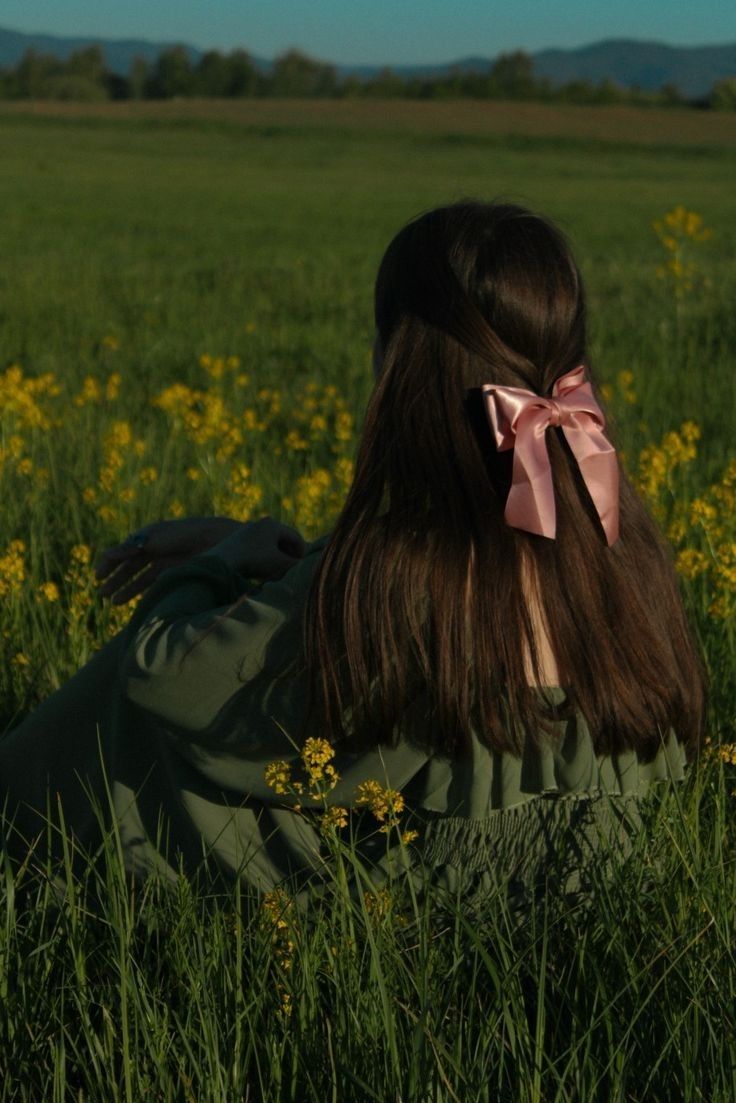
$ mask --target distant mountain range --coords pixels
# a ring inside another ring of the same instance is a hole
[[[613,39],[570,50],[550,49],[532,53],[535,76],[548,78],[554,86],[577,80],[586,80],[596,83],[609,80],[624,87],[637,86],[645,91],[656,91],[666,84],[676,85],[684,96],[693,98],[705,95],[717,80],[736,75],[736,43],[720,46],[673,47],[661,43],[624,39]],[[173,43],[138,40],[114,40],[24,33],[0,28],[0,68],[15,66],[28,48],[65,59],[73,52],[91,45],[102,46],[108,67],[115,73],[127,75],[133,57],[141,57],[151,62]],[[497,58],[476,56],[436,65],[392,66],[393,71],[404,78],[442,75],[452,70],[488,72]],[[338,65],[335,70],[341,75],[370,79],[386,67],[379,65]],[[271,68],[272,61],[250,54],[253,63],[266,73]],[[194,64],[204,52],[191,46],[184,45]]]

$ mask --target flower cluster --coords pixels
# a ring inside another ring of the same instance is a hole
[[[696,458],[700,430],[694,422],[687,421],[678,429],[667,432],[659,443],[645,446],[639,457],[636,484],[675,550],[675,566],[682,579],[689,584],[698,583],[706,597],[708,613],[713,619],[724,621],[736,614],[736,460],[730,461],[721,477],[695,498],[689,497],[679,480],[680,475]]]
[[[146,425],[130,413],[140,402],[123,370],[110,359],[119,357],[120,338],[108,333],[93,346],[99,366],[70,382],[49,372],[34,374],[16,362],[0,372],[0,492],[5,502],[21,503],[38,518],[37,531],[49,529],[45,519],[51,510],[50,481],[56,501],[70,500],[70,531],[87,531],[99,549],[152,517],[177,517],[214,512],[245,520],[270,507],[258,471],[264,467],[269,478],[274,456],[279,457],[279,486],[269,485],[272,504],[283,493],[282,519],[299,527],[307,538],[328,531],[352,480],[353,418],[336,387],[309,381],[289,394],[279,387],[255,385],[236,354],[204,353],[193,364],[196,379],[161,387],[152,397],[152,415]],[[84,663],[108,637],[123,627],[138,599],[117,607],[99,599],[88,545],[54,546],[53,538],[31,556],[24,542],[0,544],[0,598],[6,597],[0,633],[1,682],[15,695],[21,685],[43,694]],[[322,800],[333,780],[331,765],[319,779],[315,762],[294,785],[311,798]],[[324,832],[333,833],[347,823],[347,813],[332,806],[324,815]],[[18,526],[11,513],[6,520],[10,531]],[[59,461],[60,448],[66,446],[66,459]]]
[[[736,766],[736,743],[723,743],[714,747],[712,752],[716,758],[725,764],[729,765]]]
[[[241,371],[240,357],[203,354],[198,361],[207,378],[205,385],[195,388],[178,382],[167,387],[154,397],[153,403],[169,420],[174,437],[185,442],[190,451],[184,463],[188,479],[198,483],[204,476],[212,487],[215,509],[246,521],[262,503],[263,491],[252,473],[262,453],[297,459],[302,471],[294,477],[294,492],[281,499],[285,518],[308,536],[325,531],[340,508],[354,473],[350,454],[354,445],[354,421],[336,387],[308,382],[302,391],[289,396],[288,404],[281,389],[272,387],[252,388],[249,376]],[[329,466],[314,463],[317,456],[329,460]],[[245,452],[250,457],[247,465],[236,458]]]
[[[341,805],[327,805],[327,799],[338,783],[340,775],[332,764],[335,752],[328,740],[309,737],[300,751],[301,778],[294,776],[294,767],[284,760],[275,760],[266,766],[264,773],[266,784],[278,795],[296,798],[295,810],[301,811],[300,801],[305,794],[313,801],[321,801],[324,809],[319,818],[320,828],[326,836],[349,825],[349,810]],[[369,780],[359,784],[356,788],[352,804],[355,810],[369,810],[381,825],[379,830],[386,834],[400,826],[399,821],[405,807],[404,797],[399,791],[381,786],[376,780]],[[418,838],[418,832],[408,830],[400,834],[403,843],[408,844]]]
[[[296,915],[294,902],[285,890],[277,888],[264,894],[261,904],[260,915],[260,926],[269,943],[280,974],[275,978],[275,988],[279,1002],[279,1012],[286,1017],[290,1015],[292,1008],[292,997],[289,987],[289,977],[292,971],[296,942]]]
[[[336,515],[344,500],[353,478],[353,462],[345,456],[337,460],[332,471],[324,468],[319,468],[297,479],[294,495],[285,497],[282,502],[285,512],[293,518],[293,522],[297,528],[303,531],[316,533],[324,526],[324,519]]]
[[[215,489],[214,500],[214,507],[217,512],[243,521],[250,519],[262,502],[263,494],[262,488],[252,481],[252,475],[250,467],[241,462],[233,462],[230,467],[226,482],[222,491]]]
[[[354,804],[356,808],[369,810],[381,825],[379,830],[387,835],[393,828],[398,828],[400,819],[405,807],[405,801],[403,795],[397,790],[384,787],[374,780],[369,780],[357,785]],[[418,838],[418,831],[408,830],[401,834],[402,843],[408,844]]]
[[[736,767],[736,742],[726,742],[714,743],[711,737],[707,736],[704,741],[704,752],[707,757],[717,762],[726,767]],[[736,789],[732,789],[730,794],[736,798]]]
[[[50,429],[57,421],[46,404],[41,399],[52,398],[61,394],[61,389],[52,373],[46,373],[35,378],[27,377],[19,364],[12,364],[0,376],[0,408],[4,420],[12,421],[18,431],[30,428],[45,430]]]
[[[637,394],[635,388],[635,374],[629,369],[623,369],[617,373],[616,380],[616,388],[606,383],[601,386],[601,394],[604,400],[609,403],[618,397],[623,400],[626,404],[631,405],[637,403]]]
[[[697,442],[700,438],[700,429],[693,421],[685,421],[681,426],[679,431],[673,430],[666,433],[659,444],[651,444],[646,446],[639,455],[636,481],[637,489],[649,503],[658,521],[664,521],[664,512],[660,498],[663,489],[673,490],[673,475],[678,468],[691,463],[697,456]]]
[[[89,375],[84,378],[81,389],[73,400],[74,405],[79,408],[91,405],[96,406],[116,401],[119,395],[122,375],[118,372],[112,372],[104,383],[95,376]]]
[[[290,970],[295,944],[291,937],[291,931],[294,920],[294,903],[290,896],[282,889],[277,888],[264,894],[261,904],[261,918],[262,926],[274,937],[274,941],[278,943],[278,957],[281,967],[286,971]]]
[[[291,797],[295,802],[293,806],[296,811],[301,811],[301,803],[305,796],[311,801],[321,803],[324,809],[319,818],[319,825],[322,833],[328,836],[334,834],[336,830],[348,826],[348,810],[338,805],[328,805],[327,799],[338,783],[341,776],[332,764],[335,752],[330,743],[322,739],[310,737],[305,742],[300,754],[299,775],[294,777],[294,767],[284,760],[276,760],[265,766],[264,777],[267,785],[278,795]]]
[[[694,258],[695,249],[712,237],[712,231],[704,225],[703,219],[698,213],[687,210],[683,205],[678,205],[660,220],[655,220],[653,224],[654,231],[666,255],[665,262],[656,269],[657,277],[669,283],[679,301],[687,293],[693,290],[700,275],[700,266]]]
[[[7,546],[4,554],[0,556],[0,598],[17,595],[20,591],[26,578],[26,569],[25,558],[26,546],[22,540],[17,539],[11,541]]]
[[[294,777],[292,765],[284,760],[276,760],[267,765],[264,774],[267,785],[272,788],[277,795],[287,795],[296,796],[298,808],[300,799],[306,794],[312,801],[323,801],[339,782],[339,774],[331,762],[334,757],[334,748],[324,739],[308,738],[301,751],[301,777]]]

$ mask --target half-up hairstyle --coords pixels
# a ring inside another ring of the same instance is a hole
[[[481,404],[480,389],[486,383],[522,387],[547,396],[560,376],[583,363],[593,386],[586,349],[586,310],[583,283],[566,240],[550,222],[516,205],[463,202],[431,211],[408,224],[391,242],[380,265],[375,288],[375,314],[381,367],[367,410],[353,484],[317,571],[306,610],[305,649],[310,678],[313,722],[329,737],[363,747],[397,739],[405,712],[416,699],[426,703],[427,731],[435,751],[460,755],[473,730],[490,749],[519,753],[523,739],[540,739],[555,720],[577,708],[587,720],[598,754],[635,749],[643,759],[653,757],[670,727],[685,744],[697,744],[703,724],[704,694],[701,666],[688,629],[669,553],[637,495],[621,471],[620,539],[609,548],[575,460],[559,427],[546,430],[558,520],[554,541],[509,527],[503,517],[513,452],[497,453]],[[567,702],[558,708],[531,682],[542,683],[531,603],[546,630]]]

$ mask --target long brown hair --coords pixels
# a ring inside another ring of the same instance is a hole
[[[382,365],[366,414],[353,483],[317,571],[305,614],[305,647],[313,703],[323,732],[362,747],[396,740],[410,703],[423,700],[435,750],[452,755],[462,753],[472,730],[493,750],[518,752],[524,739],[538,739],[567,710],[578,709],[588,722],[598,754],[634,749],[644,758],[653,756],[671,726],[685,744],[698,742],[703,722],[703,674],[686,622],[670,556],[645,508],[621,471],[620,539],[609,549],[576,463],[559,428],[546,433],[557,509],[557,536],[552,540],[508,527],[502,518],[510,480],[511,453],[497,453],[479,401],[482,384],[517,385],[548,396],[557,377],[583,363],[589,380],[584,285],[565,238],[550,222],[516,205],[463,202],[434,210],[409,223],[391,242],[380,265],[375,288],[375,315]],[[539,683],[541,668],[530,605],[532,595],[543,618],[567,701],[561,709],[530,683],[529,668]]]

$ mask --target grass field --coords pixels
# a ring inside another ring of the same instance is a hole
[[[736,1095],[733,838],[736,779],[736,447],[735,193],[736,137],[729,117],[693,112],[472,104],[260,103],[0,107],[0,494],[0,724],[7,727],[78,667],[128,613],[101,608],[89,567],[98,550],[155,517],[215,511],[280,516],[314,535],[327,529],[346,487],[370,377],[372,279],[383,249],[398,226],[422,209],[463,196],[508,197],[550,214],[571,237],[589,287],[593,362],[626,463],[672,542],[683,590],[712,678],[709,745],[687,784],[655,810],[657,844],[619,872],[586,912],[548,900],[520,927],[498,896],[473,915],[403,900],[378,907],[339,898],[309,916],[268,923],[245,892],[215,903],[183,882],[174,896],[154,884],[131,895],[112,849],[93,908],[82,885],[60,905],[48,881],[29,872],[0,890],[0,1100],[560,1100],[732,1100]]]

